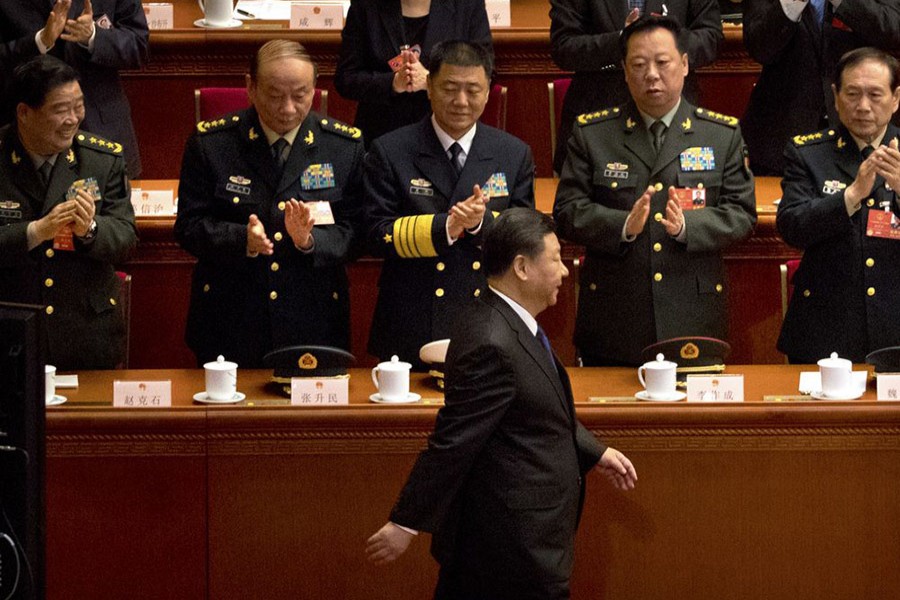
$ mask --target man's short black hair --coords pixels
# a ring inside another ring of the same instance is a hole
[[[549,234],[556,232],[555,224],[550,216],[530,208],[518,207],[503,211],[495,220],[486,233],[483,246],[483,259],[486,277],[498,277],[503,275],[512,265],[517,255],[535,258],[544,251],[544,238]]]
[[[847,70],[857,66],[863,62],[868,61],[872,61],[880,63],[887,67],[891,76],[890,88],[892,92],[900,85],[900,62],[892,55],[874,47],[861,47],[848,52],[843,55],[836,66],[834,78],[834,84],[837,91],[841,91],[843,73]]]
[[[493,72],[493,57],[490,51],[479,45],[461,40],[449,40],[438,43],[434,46],[429,56],[429,62],[430,78],[436,78],[443,64],[447,64],[462,67],[482,67],[489,81]]]
[[[9,88],[14,108],[21,102],[34,109],[40,108],[51,91],[61,86],[78,80],[78,76],[75,70],[66,63],[51,55],[42,55],[27,61],[16,68]]]
[[[620,36],[620,47],[623,59],[627,57],[628,40],[636,34],[649,32],[658,29],[664,29],[671,32],[675,40],[677,49],[681,55],[687,53],[687,43],[682,34],[682,28],[680,24],[672,18],[664,16],[649,15],[651,16],[642,16],[624,29]]]

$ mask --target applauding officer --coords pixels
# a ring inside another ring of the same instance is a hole
[[[396,354],[406,361],[417,363],[419,347],[431,341],[451,337],[450,322],[460,307],[485,291],[485,280],[481,270],[481,238],[497,212],[511,206],[534,206],[534,166],[530,149],[518,138],[477,122],[487,101],[493,59],[482,47],[458,40],[438,43],[431,56],[427,88],[433,115],[413,125],[407,126],[377,139],[366,159],[365,176],[369,238],[374,253],[385,256],[368,351],[384,361]]]
[[[639,364],[642,348],[661,340],[684,336],[726,337],[727,323],[725,277],[721,251],[729,245],[750,235],[756,218],[753,177],[744,164],[744,146],[736,119],[693,106],[680,96],[689,65],[677,22],[664,17],[643,17],[625,29],[622,36],[625,76],[633,101],[625,105],[578,116],[553,208],[562,236],[586,247],[587,254],[581,276],[575,340],[585,365]]]
[[[896,58],[874,48],[862,48],[847,53],[838,64],[833,89],[841,126],[797,137],[787,146],[782,200],[778,208],[777,227],[787,243],[804,250],[803,260],[793,279],[794,291],[777,346],[794,362],[810,363],[834,353],[861,363],[868,352],[900,344],[900,212],[896,192],[900,187],[900,129],[889,123],[900,102],[900,72]]]
[[[16,103],[16,122],[0,130],[0,300],[46,305],[49,340],[49,361],[61,369],[114,368],[121,360],[124,352],[125,330],[121,312],[117,308],[120,284],[112,265],[125,261],[137,240],[121,146],[78,129],[84,115],[84,101],[75,70],[52,56],[41,56],[17,67],[11,84]]]
[[[358,130],[310,112],[316,81],[316,68],[301,44],[276,39],[262,46],[251,65],[247,86],[252,108],[198,124],[196,134],[188,141],[183,160],[175,234],[180,244],[198,259],[193,281],[186,340],[201,364],[221,354],[245,367],[262,366],[261,358],[272,349],[299,344],[319,344],[349,349],[349,311],[348,282],[343,264],[351,257],[360,208],[362,137]]]

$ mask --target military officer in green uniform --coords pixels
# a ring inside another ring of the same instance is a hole
[[[897,59],[875,48],[862,48],[846,53],[837,66],[833,90],[841,126],[795,137],[787,146],[782,200],[777,213],[777,228],[787,243],[805,251],[793,279],[794,290],[777,347],[796,363],[812,363],[835,352],[855,362],[863,362],[868,352],[900,344],[900,212],[896,192],[900,187],[900,129],[890,122],[900,103],[900,70]]]
[[[359,130],[310,112],[316,81],[316,68],[306,51],[299,43],[275,39],[259,49],[246,80],[252,108],[201,123],[187,144],[182,164],[175,235],[179,243],[199,260],[193,276],[186,340],[201,364],[221,354],[245,367],[261,367],[263,355],[274,349],[300,344],[326,345],[349,349],[349,307],[348,284],[344,264],[353,256],[360,209],[362,138]]]
[[[120,283],[113,266],[126,260],[137,239],[121,145],[78,129],[84,115],[84,97],[73,69],[52,56],[40,56],[16,68],[11,84],[16,107],[14,123],[0,130],[0,300],[44,305],[47,317],[48,361],[62,370],[114,368],[124,356],[125,329],[122,313],[117,307]]]
[[[666,17],[642,17],[625,29],[622,36],[625,76],[633,100],[625,105],[582,115],[577,118],[553,208],[561,236],[586,247],[586,254],[581,274],[575,342],[585,365],[639,365],[643,348],[658,341],[683,336],[727,337],[726,281],[721,254],[724,248],[749,236],[756,221],[754,180],[745,163],[745,147],[736,119],[690,105],[680,94],[689,68],[685,49],[679,46],[680,25]]]

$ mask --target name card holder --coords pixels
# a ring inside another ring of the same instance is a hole
[[[172,406],[171,380],[159,381],[121,381],[115,380],[113,384],[113,406],[121,408],[168,408]]]
[[[485,5],[488,17],[489,25],[491,29],[509,27],[511,26],[511,4],[510,0],[486,0]]]
[[[896,401],[900,400],[900,373],[881,373],[877,375],[877,399],[880,401]]]
[[[289,29],[312,30],[342,30],[344,23],[343,5],[339,2],[292,2]]]
[[[149,29],[154,30],[174,29],[174,11],[172,3],[144,3],[143,8]]]
[[[177,212],[177,201],[173,190],[152,190],[141,188],[132,188],[131,201],[134,211],[136,217],[174,216]]]
[[[731,374],[721,375],[688,375],[686,379],[687,385],[687,402],[713,402],[717,403],[744,402],[744,376],[739,374]]]
[[[320,378],[292,377],[291,382],[291,405],[298,406],[340,406],[349,404],[349,375]]]

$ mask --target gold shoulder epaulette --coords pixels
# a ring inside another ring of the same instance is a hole
[[[333,119],[321,118],[320,124],[323,131],[333,133],[354,140],[362,140],[362,134],[361,130],[355,127],[349,126],[339,121]]]
[[[798,147],[819,143],[828,140],[833,139],[836,134],[836,130],[830,129],[832,130],[821,131],[808,134],[794,136],[792,139],[793,143]]]
[[[576,123],[580,126],[584,126],[608,120],[619,117],[622,113],[621,109],[617,107],[614,107],[593,112],[580,114],[576,119]]]
[[[120,143],[107,140],[94,134],[87,132],[80,132],[75,136],[75,140],[80,146],[93,149],[107,153],[119,155],[123,153],[123,148]]]
[[[199,121],[196,126],[198,132],[201,134],[211,133],[211,132],[225,129],[236,126],[239,122],[241,118],[236,114],[231,115],[227,115],[214,120],[204,121]]]
[[[700,118],[709,121],[725,125],[735,129],[738,126],[739,122],[738,118],[701,108],[697,108],[695,114]]]

